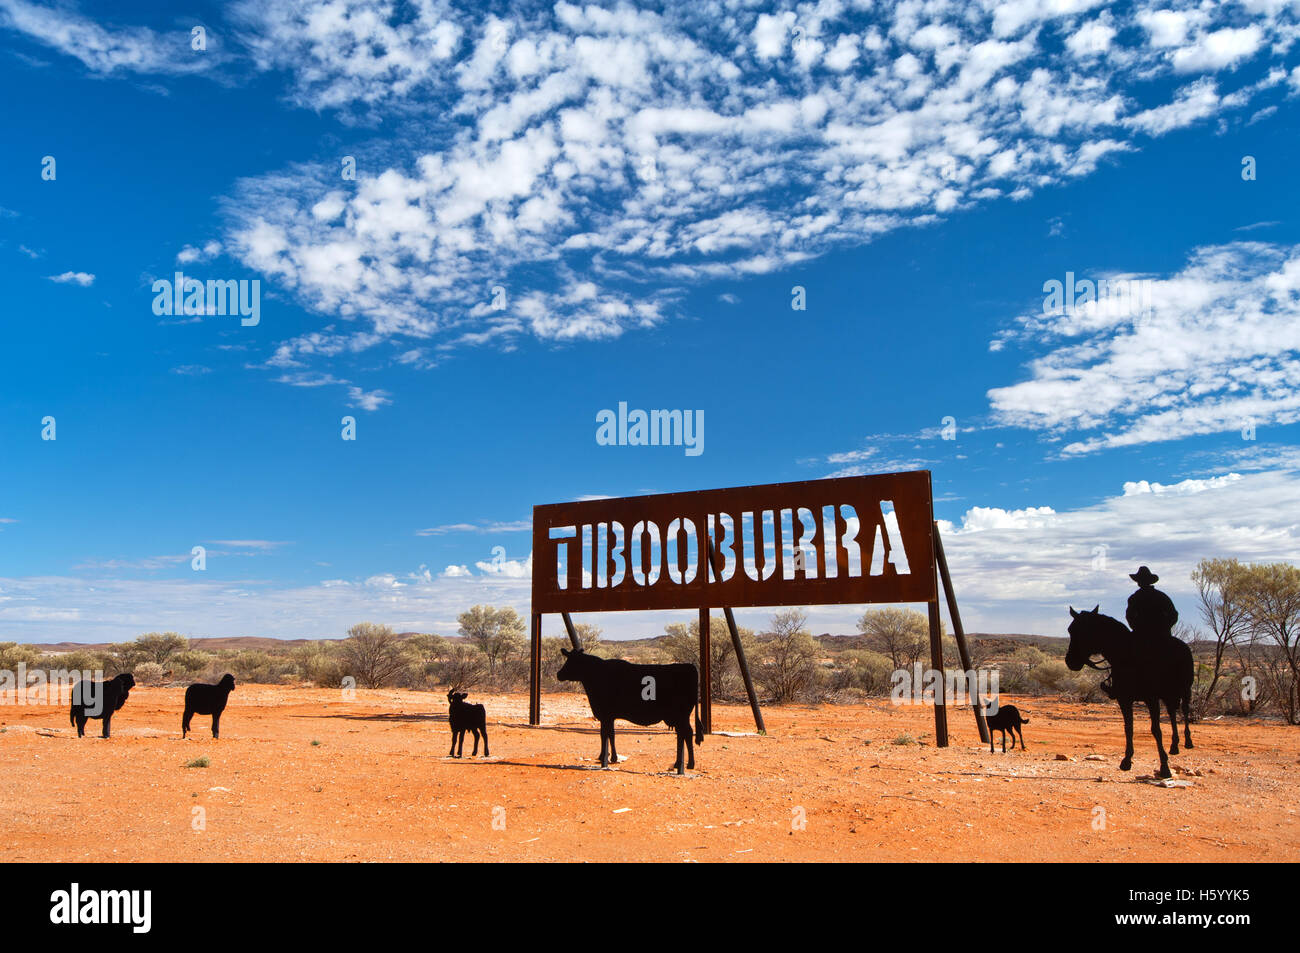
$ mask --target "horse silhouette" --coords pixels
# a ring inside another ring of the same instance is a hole
[[[1086,665],[1098,668],[1090,659],[1099,654],[1110,664],[1111,686],[1108,692],[1120,705],[1125,727],[1126,747],[1120,770],[1131,770],[1133,752],[1133,706],[1135,701],[1142,701],[1149,710],[1152,731],[1160,757],[1159,778],[1171,777],[1160,724],[1160,704],[1165,704],[1171,720],[1173,736],[1169,753],[1178,754],[1177,708],[1182,708],[1185,747],[1193,748],[1189,725],[1191,688],[1194,677],[1194,660],[1189,646],[1172,636],[1149,639],[1134,635],[1121,621],[1099,613],[1099,606],[1079,613],[1071,607],[1070,641],[1065,661],[1070,670],[1079,671]]]

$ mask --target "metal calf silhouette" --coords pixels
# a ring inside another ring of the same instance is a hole
[[[212,715],[212,736],[219,739],[219,724],[221,716],[227,705],[229,694],[235,690],[235,677],[227,672],[217,684],[196,683],[189,686],[185,694],[185,706],[182,722],[182,734],[183,740],[187,735],[194,714]]]
[[[462,757],[466,732],[472,732],[474,741],[471,757],[477,756],[480,736],[483,743],[483,757],[490,757],[486,724],[486,711],[484,705],[464,702],[468,693],[458,691],[454,685],[448,692],[449,710],[449,722],[452,734],[452,744],[448,757]],[[459,751],[457,746],[459,740]]]
[[[1178,754],[1177,708],[1183,711],[1185,746],[1193,748],[1189,725],[1191,688],[1194,676],[1193,657],[1189,646],[1171,636],[1155,639],[1136,637],[1121,621],[1099,613],[1098,605],[1094,610],[1079,612],[1071,608],[1070,641],[1065,661],[1070,670],[1079,671],[1086,665],[1099,669],[1092,656],[1102,656],[1110,666],[1109,693],[1118,703],[1123,716],[1126,740],[1125,755],[1119,766],[1123,771],[1130,770],[1133,756],[1133,707],[1135,700],[1144,703],[1150,712],[1151,729],[1160,757],[1159,778],[1171,777],[1161,731],[1161,702],[1167,707],[1174,730],[1169,754]]]
[[[73,686],[70,713],[70,724],[77,728],[78,737],[84,737],[84,730],[88,719],[96,718],[103,719],[102,738],[111,738],[111,721],[113,714],[122,708],[127,701],[131,689],[136,686],[132,673],[121,673],[112,679],[99,682],[82,679]]]
[[[601,767],[607,767],[611,759],[617,764],[614,736],[614,721],[619,718],[644,726],[665,722],[677,732],[677,759],[673,767],[678,774],[684,774],[686,768],[695,769],[694,745],[702,743],[704,736],[698,712],[699,691],[698,672],[693,664],[681,663],[653,665],[632,663],[619,659],[604,659],[581,651],[561,649],[565,662],[556,675],[559,681],[579,681],[585,689],[594,716],[601,724]],[[695,710],[694,744],[692,742],[691,715]],[[684,749],[690,760],[684,766]]]

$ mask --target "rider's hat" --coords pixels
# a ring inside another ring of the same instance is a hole
[[[1136,573],[1130,574],[1130,578],[1137,582],[1140,586],[1151,585],[1157,582],[1159,577],[1151,572],[1146,566],[1141,566]]]

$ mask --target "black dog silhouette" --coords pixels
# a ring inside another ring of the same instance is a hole
[[[102,738],[111,738],[111,716],[123,707],[135,682],[132,674],[122,673],[112,679],[100,682],[87,680],[79,681],[73,688],[69,724],[76,725],[78,737],[84,737],[85,723],[92,718],[98,718],[103,720]]]
[[[219,723],[221,715],[227,704],[229,695],[235,688],[235,678],[227,672],[216,685],[200,683],[192,684],[185,691],[185,707],[182,724],[182,738],[186,737],[194,714],[212,715],[212,738],[219,738]]]
[[[1191,687],[1194,677],[1194,662],[1190,647],[1172,636],[1136,637],[1122,622],[1099,613],[1099,605],[1090,611],[1079,612],[1069,608],[1073,620],[1068,629],[1070,640],[1065,662],[1071,671],[1079,671],[1086,665],[1097,667],[1090,659],[1099,654],[1110,664],[1111,673],[1103,688],[1120,706],[1124,722],[1126,741],[1125,755],[1120,764],[1121,770],[1130,770],[1133,756],[1133,707],[1135,700],[1144,703],[1150,713],[1152,733],[1160,756],[1159,778],[1171,777],[1160,724],[1162,701],[1168,711],[1174,731],[1169,753],[1178,754],[1177,708],[1182,708],[1185,745],[1190,750],[1193,746],[1189,728]]]
[[[1006,744],[1007,732],[1011,732],[1012,748],[1014,752],[1017,733],[1019,733],[1021,750],[1026,750],[1023,737],[1023,733],[1020,726],[1029,722],[1028,717],[1023,717],[1015,705],[1000,705],[995,713],[985,712],[985,718],[989,733],[991,754],[994,750],[992,732],[996,730],[1002,732],[1002,751],[1007,752]]]

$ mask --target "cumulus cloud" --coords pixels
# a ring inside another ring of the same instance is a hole
[[[94,283],[96,275],[90,273],[69,271],[56,275],[48,276],[48,280],[58,283],[65,284],[69,283],[76,284],[83,287],[88,287]]]
[[[209,49],[199,52],[191,49],[190,27],[161,32],[142,27],[110,28],[63,6],[41,6],[21,0],[0,0],[0,27],[23,34],[30,39],[79,60],[92,72],[103,74],[127,73],[170,74],[200,73],[213,67],[222,60],[216,36],[208,38]]]
[[[1300,547],[1300,458],[1292,450],[1289,469],[1205,474],[1169,484],[1136,476],[1095,503],[1070,508],[1038,502],[1024,508],[1003,508],[993,500],[968,508],[959,519],[938,521],[968,631],[1064,633],[1068,606],[1101,604],[1109,614],[1120,616],[1132,586],[1127,573],[1149,564],[1188,619],[1195,621],[1190,573],[1201,558],[1219,556],[1255,561],[1293,560]],[[454,631],[456,615],[469,604],[511,605],[524,612],[529,596],[532,557],[478,565],[479,572],[455,563],[436,575],[427,570],[380,572],[361,579],[332,579],[305,586],[198,579],[186,571],[179,579],[128,579],[89,575],[0,578],[0,614],[10,638],[26,641],[121,641],[152,629],[171,629],[193,636],[263,635],[287,638],[340,637],[360,619],[379,619],[403,631]],[[613,638],[659,633],[665,621],[687,617],[684,613],[606,613],[593,618]],[[816,631],[852,632],[862,606],[808,607]],[[741,610],[736,614],[743,625],[767,626],[771,610]],[[174,568],[179,556],[151,565],[125,568]]]
[[[1148,305],[1139,312],[1123,302],[1136,300],[1130,291],[1128,299],[1096,293],[1093,300],[1049,314],[1029,313],[995,347],[1012,340],[1032,348],[1047,343],[1048,351],[1028,362],[1029,379],[988,392],[996,422],[1046,431],[1056,437],[1077,436],[1060,449],[1066,457],[1104,449],[1173,440],[1193,435],[1237,431],[1252,433],[1257,426],[1300,422],[1300,246],[1240,242],[1196,250],[1182,271],[1160,278],[1143,278]]]
[[[392,363],[431,367],[430,353],[464,347],[514,348],[526,336],[548,343],[611,339],[664,322],[692,283],[768,273],[981,203],[1024,197],[1179,129],[1241,113],[1243,122],[1300,83],[1300,70],[1284,65],[1300,34],[1295,4],[1203,5],[1179,0],[1103,10],[1100,0],[992,0],[874,5],[777,2],[760,11],[747,4],[669,2],[658,8],[523,2],[490,15],[466,1],[243,0],[228,12],[236,45],[222,53],[279,81],[287,102],[374,132],[355,148],[356,179],[343,179],[338,160],[302,162],[240,181],[225,200],[221,238],[182,247],[181,263],[226,253],[273,281],[305,306],[354,329],[313,343],[312,332],[281,344],[268,363],[280,369],[327,366],[386,345]],[[0,0],[2,25],[77,56],[99,72],[199,70],[202,57],[173,55],[170,34],[96,24],[67,7],[41,9],[22,0]],[[391,398],[337,377],[353,406],[375,410]],[[320,373],[280,378],[301,387],[325,379]]]
[[[531,579],[533,560],[531,552],[525,560],[495,559],[491,562],[481,561],[475,563],[476,568],[486,575],[512,579]]]
[[[237,15],[257,67],[286,77],[290,101],[353,122],[400,121],[401,140],[376,139],[358,162],[356,182],[343,182],[336,165],[305,163],[243,181],[228,200],[225,248],[323,314],[367,321],[362,349],[395,340],[402,364],[426,361],[418,342],[511,349],[523,335],[554,342],[608,339],[664,321],[685,284],[702,280],[762,274],[981,202],[1022,197],[1062,179],[1088,174],[1110,155],[1140,147],[1143,141],[1245,107],[1274,85],[1233,81],[1234,69],[1283,57],[1297,36],[1294,10],[1268,4],[1244,27],[1225,9],[1097,11],[1095,0],[1017,0],[1013,3],[898,5],[864,13],[841,4],[779,5],[764,12],[696,3],[667,4],[662,10],[536,3],[488,17],[455,3],[429,0],[398,16],[388,0],[355,0],[325,8],[295,0],[241,3]],[[1047,52],[1063,42],[1070,57]]]
[[[1161,576],[1161,587],[1172,594],[1188,622],[1196,623],[1190,574],[1202,557],[1233,557],[1248,561],[1291,561],[1300,550],[1300,478],[1294,470],[1251,474],[1228,473],[1165,484],[1138,479],[1124,484],[1120,492],[1091,505],[1065,510],[1036,506],[1015,510],[973,506],[958,524],[942,519],[938,523],[968,626],[1008,632],[1007,617],[1020,616],[1027,630],[1062,636],[1068,620],[1065,607],[1101,603],[1104,612],[1120,617],[1132,586],[1127,574],[1145,563]]]
[[[200,247],[185,245],[176,257],[177,264],[187,264],[209,260],[220,254],[222,247],[220,242],[212,240]]]

